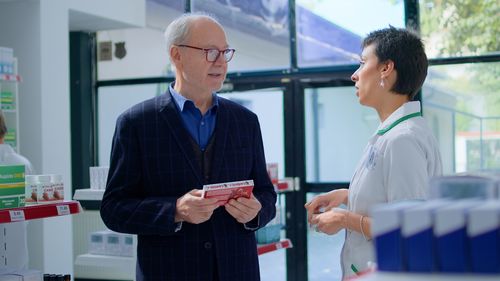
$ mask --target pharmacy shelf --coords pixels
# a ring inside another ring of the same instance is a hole
[[[257,246],[258,254],[261,255],[270,252],[282,249],[292,248],[293,247],[292,242],[288,239],[283,239],[278,242],[267,244],[262,244]]]
[[[33,205],[24,207],[5,209],[0,210],[0,223],[7,223],[19,221],[23,221],[43,218],[67,215],[80,213],[82,209],[78,201],[64,201],[66,202],[61,202],[45,204]]]
[[[98,201],[102,200],[104,192],[104,190],[86,189],[77,189],[75,192],[73,199],[78,200],[85,200]]]
[[[418,274],[400,273],[378,272],[371,272],[358,277],[350,278],[346,280],[353,281],[419,281],[423,280],[430,281],[472,281],[470,280],[479,281],[496,281],[500,280],[500,275],[491,275],[481,274],[483,275],[461,273],[457,274]]]
[[[19,75],[7,74],[0,74],[0,81],[6,81],[19,82],[21,81],[21,77]]]
[[[107,267],[119,269],[127,270],[131,271],[127,274],[135,275],[135,257],[108,256],[104,255],[85,254],[79,255],[76,259],[75,264],[84,266]],[[282,239],[281,241],[273,243],[260,245],[257,246],[258,252],[259,255],[278,250],[282,249],[291,248],[293,245],[289,239]]]
[[[136,258],[134,257],[108,256],[104,255],[85,254],[77,256],[75,263],[76,265],[98,267],[113,268],[116,274],[112,277],[118,279],[130,279],[131,276],[135,276],[136,264]],[[118,273],[120,276],[114,276]]]

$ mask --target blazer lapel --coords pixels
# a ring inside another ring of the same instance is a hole
[[[227,137],[228,137],[229,114],[228,109],[225,105],[223,99],[219,99],[219,107],[217,112],[217,116],[215,134],[215,146],[213,154],[212,167],[211,176],[212,180],[217,181],[220,172],[222,167],[222,163],[223,163]]]
[[[195,160],[196,158],[189,139],[190,137],[188,131],[184,127],[184,125],[178,112],[170,93],[168,92],[161,96],[160,101],[159,111],[160,115],[167,124],[172,132],[173,137],[179,146],[190,166],[193,170],[200,184],[203,184],[201,169],[198,164]]]

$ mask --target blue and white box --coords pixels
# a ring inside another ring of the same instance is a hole
[[[406,201],[392,204],[386,204],[375,207],[371,212],[373,221],[372,226],[372,234],[375,244],[376,256],[378,269],[382,271],[403,271],[405,270],[403,262],[401,229],[402,225],[402,216],[403,210],[417,206],[423,202],[419,201]]]
[[[442,272],[466,272],[470,271],[470,262],[468,258],[468,242],[466,228],[467,214],[470,209],[484,203],[484,201],[476,200],[460,200],[442,208],[437,209],[435,213],[434,234],[436,241],[436,253],[438,265],[438,270]]]
[[[424,272],[429,273],[434,271],[437,269],[437,265],[435,253],[435,243],[433,231],[434,219],[434,214],[437,209],[449,205],[452,201],[444,200],[431,200],[413,208],[405,209],[403,212],[402,237],[403,241],[403,259],[404,267],[410,272]]]
[[[470,243],[470,248],[471,268],[473,272],[480,273],[500,273],[500,201],[496,200],[492,200],[486,202],[480,206],[470,209],[467,224],[467,233]]]

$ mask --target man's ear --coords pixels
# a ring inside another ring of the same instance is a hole
[[[170,57],[173,63],[176,64],[180,61],[181,57],[181,54],[178,47],[174,46],[171,46],[169,52],[170,50]]]

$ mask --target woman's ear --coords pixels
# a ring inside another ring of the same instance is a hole
[[[380,68],[381,73],[381,77],[387,78],[395,69],[394,68],[394,63],[392,60],[388,60],[382,63],[381,64],[381,70]]]

